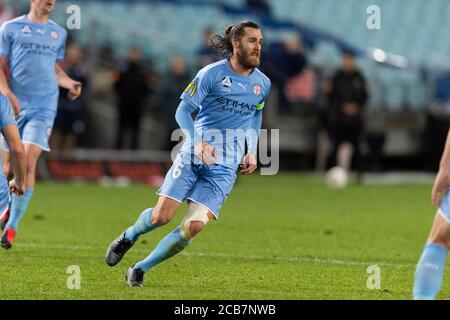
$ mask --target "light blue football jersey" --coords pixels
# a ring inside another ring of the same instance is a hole
[[[32,111],[39,110],[56,111],[59,90],[55,72],[55,63],[64,58],[65,43],[67,36],[67,32],[61,27],[51,20],[47,23],[37,23],[30,21],[26,15],[24,15],[15,19],[5,22],[0,29],[0,56],[7,57],[9,65],[9,75],[8,82],[12,91],[20,101],[22,109]]]
[[[180,98],[184,101],[194,106],[199,107],[199,111],[194,122],[195,130],[203,137],[203,141],[212,145],[218,152],[216,163],[235,169],[239,166],[243,156],[245,145],[245,136],[243,132],[249,128],[251,120],[257,111],[262,110],[270,90],[271,84],[270,80],[257,68],[248,76],[242,76],[232,71],[229,60],[225,59],[209,65],[200,70],[194,79],[186,88]],[[192,152],[192,146],[185,143],[180,151]]]

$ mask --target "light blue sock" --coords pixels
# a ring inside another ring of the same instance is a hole
[[[125,233],[125,238],[129,240],[134,243],[139,237],[140,235],[145,234],[155,229],[158,226],[152,225],[151,220],[152,215],[153,211],[153,208],[149,208],[145,210],[141,213],[141,214],[137,220],[134,225],[128,228]]]
[[[182,235],[180,228],[176,228],[174,231],[169,234],[159,242],[155,249],[151,252],[149,256],[135,265],[133,269],[141,269],[147,272],[151,268],[165,260],[182,251],[191,241],[184,238]]]
[[[33,194],[34,189],[30,188],[25,191],[24,195],[20,196],[13,194],[12,197],[10,217],[8,222],[5,228],[11,228],[17,231],[19,223],[28,206]]]
[[[414,300],[431,300],[435,298],[440,289],[443,275],[443,271],[448,251],[441,245],[433,243],[429,243],[425,247],[421,257],[416,268],[414,285],[413,296]]]

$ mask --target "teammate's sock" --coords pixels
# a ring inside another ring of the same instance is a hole
[[[181,228],[177,228],[169,234],[159,242],[155,249],[151,252],[149,256],[135,265],[133,269],[141,269],[146,272],[151,268],[165,260],[182,251],[191,241],[184,238],[180,229]]]
[[[17,231],[19,223],[28,206],[33,194],[34,189],[32,188],[26,190],[22,197],[15,194],[12,195],[12,199],[10,213],[10,217],[8,222],[5,228],[11,228]]]
[[[425,247],[421,257],[416,268],[414,285],[413,296],[414,300],[431,300],[435,298],[440,289],[446,257],[448,252],[446,248],[438,244],[432,243],[428,243]]]
[[[129,240],[134,243],[138,238],[140,235],[145,234],[155,229],[158,226],[152,225],[151,220],[152,215],[153,211],[153,208],[149,208],[145,210],[141,213],[141,214],[137,220],[134,225],[128,228],[125,233],[125,238]]]

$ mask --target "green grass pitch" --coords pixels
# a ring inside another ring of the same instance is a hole
[[[22,299],[410,299],[415,266],[432,222],[435,210],[430,203],[430,184],[379,186],[350,186],[343,190],[331,190],[315,177],[298,174],[280,174],[276,176],[253,176],[241,177],[220,212],[220,220],[210,223],[185,251],[146,273],[144,288],[128,288],[123,277],[129,266],[145,257],[163,236],[175,228],[182,218],[185,205],[171,223],[140,238],[118,266],[111,268],[104,263],[105,251],[110,242],[135,221],[142,209],[154,205],[156,198],[155,189],[137,185],[124,188],[106,188],[93,185],[39,184],[36,188],[33,200],[21,224],[15,246],[10,251],[0,250],[0,287],[3,298]],[[67,268],[72,265],[79,265],[81,273],[81,289],[67,289]],[[381,289],[367,289],[368,267],[375,264],[381,268]],[[450,298],[450,271],[447,267],[440,299]]]

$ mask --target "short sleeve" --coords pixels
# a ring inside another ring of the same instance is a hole
[[[65,50],[67,35],[65,29],[62,35],[62,39],[60,47],[59,46],[58,51],[56,59],[57,61],[61,61],[64,60]]]
[[[5,22],[0,29],[0,56],[5,57],[9,56],[10,52],[11,44],[11,39],[6,26]]]
[[[183,92],[180,98],[184,101],[188,103],[197,107],[200,106],[206,97],[212,90],[212,86],[213,82],[212,79],[213,75],[210,69],[206,70],[202,69],[196,76],[188,85]]]
[[[1,94],[0,99],[0,117],[1,115],[0,123],[1,129],[5,128],[8,125],[13,124],[11,125],[16,125],[16,122],[14,118],[13,112],[13,108],[11,104],[7,98]]]

